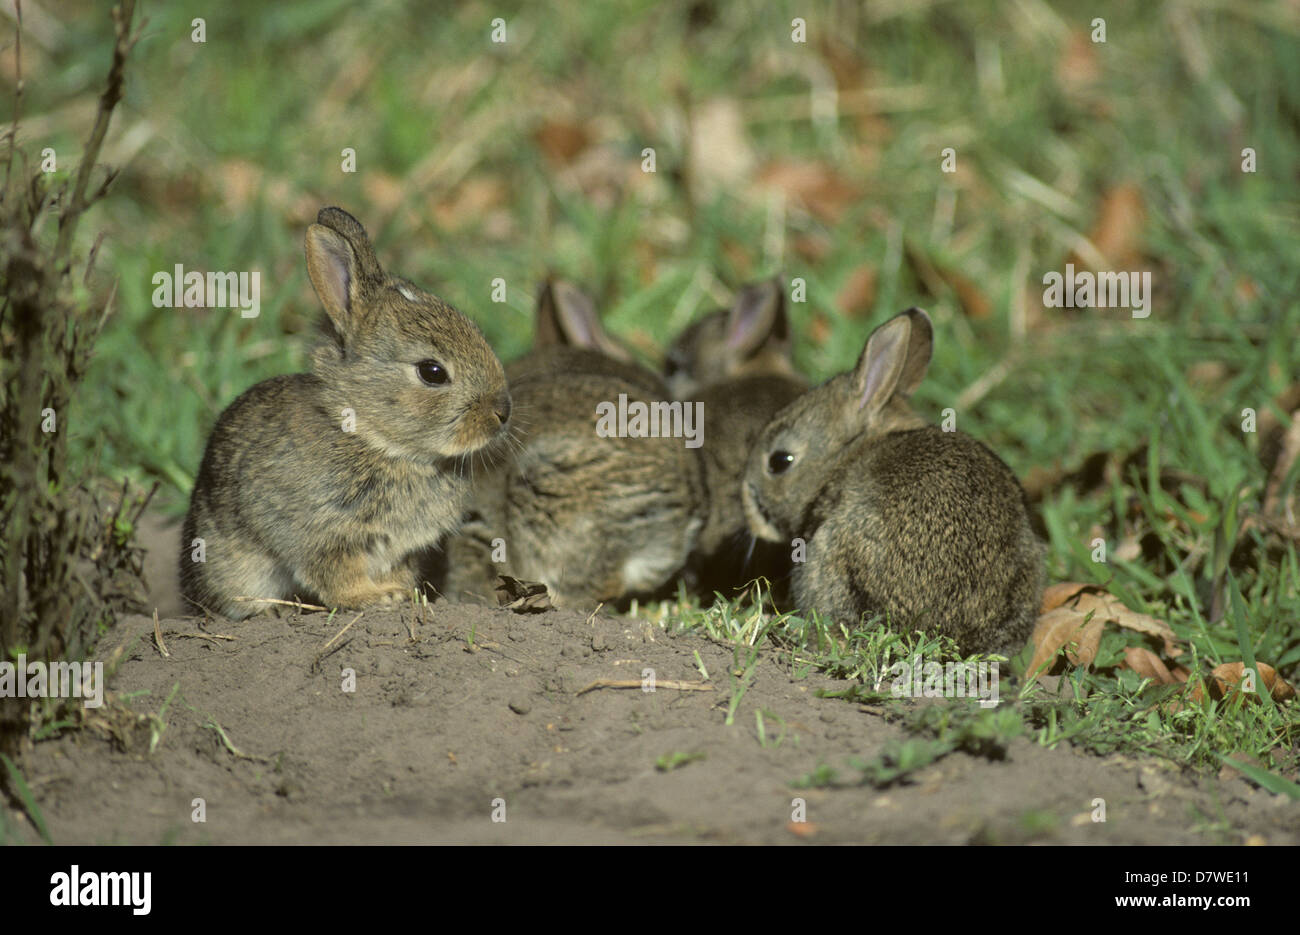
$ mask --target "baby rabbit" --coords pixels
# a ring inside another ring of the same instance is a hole
[[[816,611],[836,623],[855,626],[867,615],[884,613],[891,628],[925,629],[952,637],[963,652],[1015,652],[1027,640],[1036,615],[1044,580],[1044,547],[1031,530],[1025,495],[1013,473],[992,451],[967,435],[930,426],[912,411],[907,400],[924,376],[932,353],[932,328],[926,312],[912,308],[875,329],[853,371],[833,378],[784,407],[764,430],[748,462],[743,493],[746,516],[755,535],[789,544],[797,536],[806,542],[806,561],[794,563],[793,602],[804,612]]]
[[[805,388],[806,383],[793,366],[791,332],[785,301],[784,286],[780,276],[743,287],[730,308],[710,312],[683,330],[668,348],[665,361],[665,377],[674,399],[686,398],[707,385],[748,376],[783,376]]]
[[[790,329],[782,280],[775,278],[744,287],[730,308],[713,311],[683,331],[670,346],[664,368],[675,398],[702,401],[708,430],[699,452],[703,460],[708,497],[707,517],[687,566],[687,579],[693,591],[708,599],[717,591],[726,595],[760,576],[777,585],[790,573],[789,547],[753,541],[749,533],[741,499],[741,483],[750,452],[771,417],[808,388],[791,363]]]
[[[324,342],[313,354],[312,372],[275,377],[251,387],[227,408],[214,426],[198,473],[184,527],[180,571],[183,595],[203,609],[241,620],[272,605],[238,598],[300,598],[329,606],[359,607],[409,594],[417,584],[416,556],[458,523],[471,488],[466,460],[506,435],[512,406],[503,369],[478,328],[459,312],[403,279],[385,274],[360,223],[340,208],[326,207],[306,233],[307,272],[326,313]]]
[[[620,401],[665,402],[666,390],[658,376],[634,363],[604,332],[591,301],[567,283],[549,282],[542,287],[537,306],[539,347],[507,367],[516,408],[517,452],[501,461],[476,485],[472,508],[460,533],[449,541],[447,591],[456,596],[487,596],[499,573],[546,584],[556,606],[589,606],[656,592],[682,567],[703,521],[704,495],[702,471],[695,451],[675,437],[622,437],[598,434],[597,406]]]

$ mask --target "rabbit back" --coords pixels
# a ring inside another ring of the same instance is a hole
[[[926,629],[952,637],[965,652],[1011,651],[1022,645],[1032,629],[1043,584],[1044,548],[1032,531],[1023,491],[1011,470],[987,447],[963,433],[930,426],[862,440],[841,455],[806,513],[807,561],[795,565],[792,594],[798,607],[817,610],[837,622],[856,624],[866,615],[884,614],[890,626]]]
[[[705,500],[702,469],[694,451],[674,437],[603,437],[596,432],[597,405],[617,402],[621,393],[631,402],[654,399],[627,381],[602,373],[535,373],[511,384],[518,416],[516,452],[500,462],[475,490],[473,513],[447,554],[453,570],[448,583],[453,594],[484,593],[484,579],[499,573],[546,584],[557,606],[588,606],[656,592],[683,566],[703,522]],[[505,546],[505,561],[489,567],[482,556],[495,544]]]

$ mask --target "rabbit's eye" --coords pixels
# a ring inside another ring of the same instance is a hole
[[[782,474],[792,465],[795,459],[791,453],[781,450],[773,452],[769,457],[768,464],[769,472],[773,474]]]
[[[445,368],[437,360],[427,359],[416,364],[417,376],[427,385],[433,386],[446,384],[449,380],[449,376]]]

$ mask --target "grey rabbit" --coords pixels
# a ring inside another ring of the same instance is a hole
[[[458,311],[404,279],[384,273],[361,223],[340,208],[326,207],[306,232],[307,273],[325,310],[323,341],[313,354],[311,372],[274,377],[249,388],[221,414],[208,440],[184,525],[180,570],[183,595],[199,608],[241,619],[271,607],[267,602],[240,598],[302,599],[332,607],[360,607],[409,595],[419,583],[421,555],[459,522],[470,492],[469,460],[506,437],[512,406],[503,367],[476,326]]]
[[[459,597],[488,597],[499,573],[545,584],[556,606],[590,607],[601,602],[616,604],[661,590],[683,566],[703,522],[704,494],[702,470],[696,452],[675,437],[604,437],[597,433],[597,406],[620,400],[666,403],[666,389],[658,376],[635,362],[604,332],[593,304],[580,291],[564,282],[546,282],[537,302],[537,347],[507,367],[516,408],[515,451],[500,458],[478,484],[464,527],[447,545],[447,593]]]
[[[699,453],[703,460],[708,497],[707,518],[687,564],[687,580],[692,590],[708,599],[716,592],[727,596],[760,576],[779,588],[790,571],[789,548],[754,541],[747,526],[741,496],[741,483],[750,452],[764,427],[777,412],[807,390],[807,383],[793,367],[791,333],[783,281],[778,276],[743,287],[730,307],[710,312],[681,332],[670,345],[665,360],[666,377],[675,398],[702,401],[708,429]]]
[[[763,431],[747,465],[743,495],[746,514],[754,534],[790,546],[796,537],[805,541],[806,561],[796,561],[792,579],[792,600],[805,614],[814,610],[838,624],[857,626],[865,617],[884,613],[886,624],[896,629],[923,629],[951,637],[963,652],[1017,652],[1033,628],[1044,581],[1044,547],[1032,531],[1026,497],[1014,474],[988,447],[964,434],[927,425],[907,402],[927,371],[932,349],[932,324],[924,311],[913,308],[880,325],[870,336],[855,368],[813,389],[780,411]]]

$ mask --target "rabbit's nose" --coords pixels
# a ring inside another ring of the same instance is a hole
[[[511,413],[512,403],[509,394],[503,392],[494,405],[494,413],[500,424],[505,425],[509,419]]]

